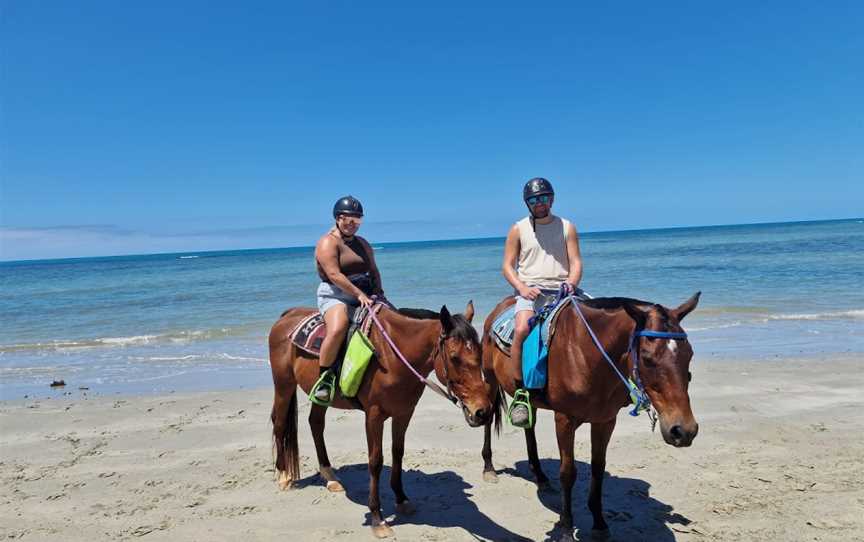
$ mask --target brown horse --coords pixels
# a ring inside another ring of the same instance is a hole
[[[445,306],[439,312],[412,310],[412,314],[422,318],[411,318],[388,308],[381,309],[378,320],[404,356],[424,379],[434,369],[437,377],[461,403],[466,420],[473,428],[485,424],[492,415],[492,407],[482,379],[480,343],[476,331],[470,323],[474,313],[473,303],[469,302],[464,315],[451,315]],[[370,336],[376,354],[370,363],[354,402],[338,395],[331,406],[338,409],[364,409],[370,479],[369,505],[373,532],[379,538],[394,534],[381,514],[378,485],[383,461],[382,446],[383,426],[386,419],[392,417],[392,466],[390,484],[396,496],[397,511],[406,515],[414,510],[403,489],[401,480],[405,433],[415,408],[424,390],[424,384],[395,354],[377,327],[373,326]],[[309,308],[294,308],[285,312],[272,328],[269,336],[270,358],[275,394],[271,416],[275,446],[279,487],[287,490],[299,477],[299,456],[297,436],[297,384],[308,394],[320,374],[317,358],[297,348],[288,337],[299,321],[315,311]],[[309,420],[319,464],[319,471],[331,491],[343,491],[328,458],[324,438],[326,408],[312,404]]]
[[[560,457],[560,478],[563,504],[559,525],[569,531],[572,527],[571,494],[576,476],[574,458],[574,432],[582,423],[591,423],[591,479],[588,506],[593,516],[593,529],[600,535],[608,533],[608,527],[603,517],[601,497],[607,446],[615,427],[618,410],[630,404],[628,389],[597,348],[579,315],[570,306],[560,313],[554,338],[549,347],[547,387],[543,396],[530,398],[535,407],[553,410]],[[667,443],[677,447],[689,446],[699,430],[691,410],[688,389],[690,377],[689,364],[694,352],[685,338],[675,340],[634,335],[643,330],[684,335],[679,322],[696,307],[701,293],[697,293],[679,307],[672,309],[648,302],[624,298],[599,298],[581,302],[580,307],[590,327],[622,375],[634,375],[634,354],[638,356],[638,375],[651,402],[658,413],[662,436]],[[508,355],[498,349],[490,332],[495,318],[514,301],[512,297],[501,302],[485,320],[483,343],[483,365],[489,393],[496,407],[504,401],[502,389],[512,396],[516,380],[522,380],[522,376]],[[548,487],[548,479],[540,468],[534,428],[524,430],[530,466],[540,487]],[[486,423],[482,456],[484,460],[484,479],[491,481],[498,479],[491,461],[491,421]]]

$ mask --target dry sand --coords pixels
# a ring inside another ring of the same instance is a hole
[[[332,459],[348,492],[329,493],[315,471],[314,449],[305,419],[309,403],[302,397],[300,440],[303,478],[297,490],[278,491],[272,467],[269,418],[271,389],[146,397],[87,396],[76,390],[64,397],[10,400],[0,403],[2,443],[0,462],[0,538],[50,541],[127,539],[166,540],[372,540],[366,505],[368,486],[362,412],[331,411],[326,434]],[[650,431],[645,415],[631,419],[623,410],[609,450],[604,501],[614,540],[772,540],[864,540],[864,373],[860,356],[778,362],[695,362],[691,395],[701,432],[690,449],[673,449]],[[405,488],[419,510],[411,517],[396,517],[385,466],[382,493],[384,513],[392,518],[397,540],[545,540],[552,534],[560,498],[556,491],[537,493],[526,466],[522,433],[508,426],[493,443],[499,483],[483,482],[480,452],[483,431],[467,427],[458,411],[433,394],[425,394],[407,434]],[[590,531],[591,520],[586,507],[589,448],[586,427],[577,432],[578,483],[574,494],[575,521],[582,534]],[[539,416],[538,439],[543,465],[557,488],[558,461],[551,414],[545,411]]]

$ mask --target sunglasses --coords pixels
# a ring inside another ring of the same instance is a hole
[[[551,200],[551,195],[545,195],[535,196],[529,197],[526,201],[528,205],[533,206],[539,203],[548,204]]]
[[[361,215],[343,214],[339,214],[337,218],[337,219],[341,219],[346,220],[355,221],[359,222],[363,220],[363,216]]]

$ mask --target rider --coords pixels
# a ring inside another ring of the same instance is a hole
[[[505,279],[515,288],[515,323],[511,354],[519,370],[515,386],[520,395],[526,394],[522,381],[522,357],[523,343],[530,331],[529,320],[544,303],[559,290],[562,284],[568,293],[575,291],[582,274],[582,264],[577,231],[569,221],[552,214],[551,209],[554,199],[554,191],[550,181],[539,177],[528,180],[523,189],[523,199],[529,211],[529,216],[519,221],[510,228],[506,241],[502,269]],[[530,403],[517,397],[512,404],[510,412],[511,424],[522,428],[530,426]]]
[[[373,295],[383,297],[381,277],[376,265],[372,248],[366,240],[356,234],[363,219],[363,208],[359,200],[349,195],[338,200],[333,207],[334,226],[318,240],[315,249],[315,257],[318,274],[322,281],[317,290],[318,311],[323,315],[326,325],[326,335],[321,345],[319,358],[320,374],[310,393],[317,403],[326,406],[331,403],[335,392],[335,375],[331,369],[344,340],[349,324],[349,308],[353,311],[357,306],[371,307]]]

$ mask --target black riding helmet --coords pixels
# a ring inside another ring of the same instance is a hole
[[[363,207],[359,200],[349,195],[339,199],[334,205],[333,210],[333,217],[336,218],[342,214],[361,217],[363,216]]]
[[[543,178],[538,177],[530,180],[526,183],[523,189],[523,200],[527,200],[531,197],[538,196],[546,194],[554,196],[554,190],[550,182]]]

